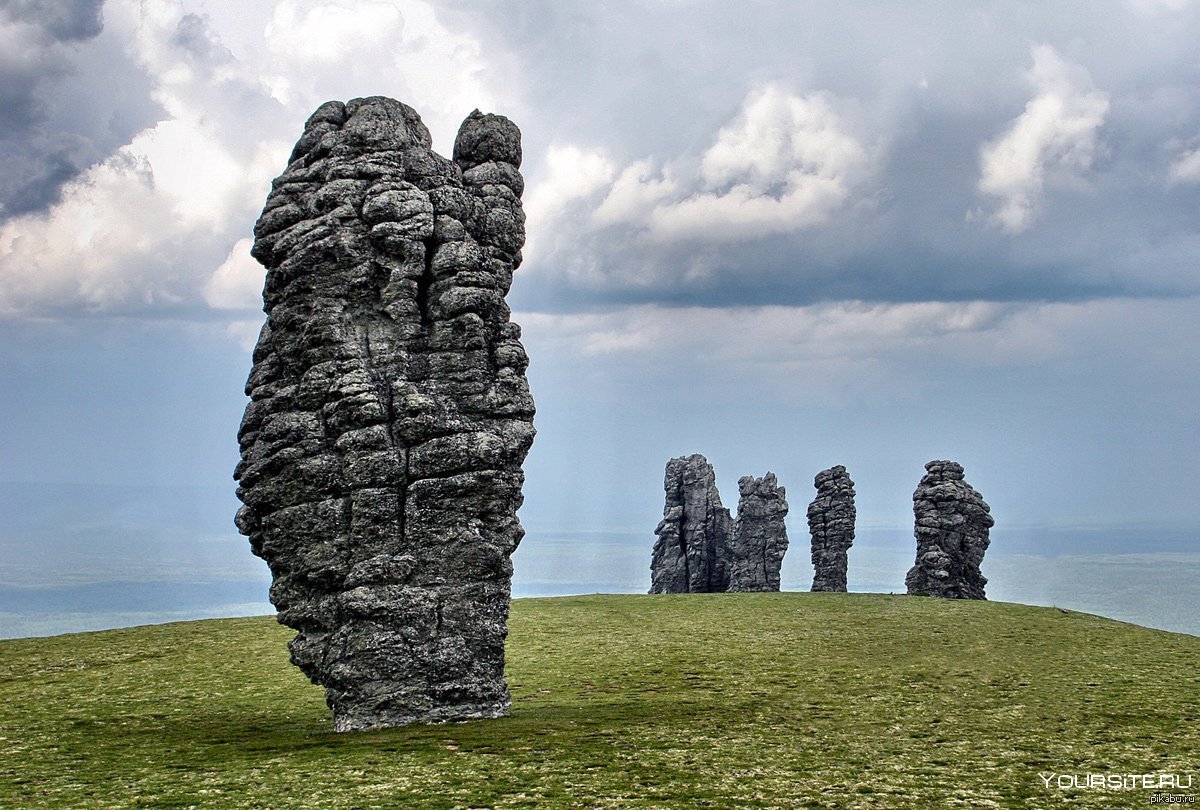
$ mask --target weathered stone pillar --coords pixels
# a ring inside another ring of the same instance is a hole
[[[657,537],[653,550],[651,568],[652,582],[650,593],[694,593],[725,592],[729,586],[730,558],[729,542],[732,529],[732,520],[728,509],[723,507],[716,485],[714,469],[704,456],[696,454],[672,459],[667,464],[664,484],[666,499],[663,519],[655,530]]]
[[[728,590],[734,592],[779,591],[781,563],[789,545],[785,521],[788,510],[785,488],[778,486],[775,475],[769,471],[763,478],[745,476],[739,479],[739,501],[732,542],[732,568]]]
[[[811,537],[811,558],[814,569],[813,592],[847,592],[848,549],[854,544],[856,515],[854,483],[843,466],[839,465],[818,473],[813,481],[818,494],[806,510]]]
[[[289,645],[292,661],[325,690],[338,731],[505,715],[511,702],[503,673],[512,555],[524,533],[515,513],[522,500],[522,464],[534,436],[533,407],[524,372],[528,362],[505,300],[524,240],[520,132],[507,118],[473,112],[461,126],[451,161],[432,152],[429,132],[414,109],[391,99],[377,97],[324,103],[309,119],[283,174],[277,178],[255,229],[254,255],[267,269],[264,296],[265,319],[245,392],[251,397],[242,425],[238,526],[273,572],[271,596],[281,622],[299,631]]]
[[[905,576],[908,594],[965,599],[986,599],[984,588],[987,582],[979,569],[989,542],[989,530],[994,524],[989,507],[982,498],[964,479],[962,466],[952,461],[934,460],[925,465],[926,472],[913,495],[917,547],[915,564]]]

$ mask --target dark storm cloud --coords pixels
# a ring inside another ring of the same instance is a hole
[[[94,0],[49,3],[30,0],[0,0],[0,34],[5,46],[0,61],[0,220],[46,210],[60,199],[63,186],[153,120],[158,108],[149,97],[150,82],[125,53],[123,44],[103,36],[101,2]]]
[[[181,17],[171,41],[175,45],[189,54],[193,59],[209,64],[228,62],[233,56],[214,33],[208,20],[203,16],[190,12]]]
[[[38,91],[39,86],[45,82],[50,69],[58,68],[55,72],[61,72],[61,66],[39,64],[40,60],[19,58],[15,53],[0,54],[0,138],[11,139],[28,131],[33,121],[45,115]]]
[[[60,41],[75,41],[89,39],[99,34],[102,29],[101,8],[104,0],[0,0],[0,18],[10,21],[17,21],[38,26],[52,39]]]
[[[67,134],[59,134],[52,136],[41,136],[20,146],[7,142],[0,144],[0,162],[4,165],[20,165],[21,173],[9,172],[0,178],[0,198],[3,202],[3,216],[14,216],[46,209],[59,200],[61,186],[77,175],[86,165],[86,156],[91,150],[91,144],[84,138]]]

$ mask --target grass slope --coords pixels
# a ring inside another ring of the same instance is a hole
[[[1046,788],[1037,773],[1194,773],[1200,794],[1200,639],[1052,609],[879,595],[790,593],[674,596],[604,596],[517,600],[512,609],[508,672],[514,700],[511,719],[346,735],[331,733],[322,693],[288,664],[285,644],[291,633],[268,618],[214,620],[0,643],[0,807],[603,807],[1147,807],[1153,792]]]

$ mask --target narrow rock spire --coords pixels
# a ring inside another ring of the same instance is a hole
[[[664,517],[655,531],[657,538],[652,552],[650,593],[699,593],[722,592],[728,590],[731,564],[729,544],[732,531],[732,520],[728,509],[722,506],[712,466],[703,455],[696,454],[672,459],[667,464],[664,484],[665,494]]]
[[[788,512],[785,488],[778,485],[775,474],[769,472],[763,477],[743,476],[739,481],[739,501],[732,542],[732,567],[728,591],[733,592],[780,591],[780,567],[788,546],[785,518]]]
[[[818,494],[808,507],[807,514],[811,537],[811,557],[814,570],[812,592],[845,592],[847,588],[847,553],[854,541],[856,512],[854,484],[844,466],[838,465],[818,473],[813,480]]]

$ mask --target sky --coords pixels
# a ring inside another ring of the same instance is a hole
[[[791,496],[784,589],[808,589],[806,508],[817,471],[843,463],[858,484],[859,541],[851,552],[850,589],[900,591],[913,552],[911,494],[931,458],[958,460],[997,518],[985,568],[991,597],[1074,608],[1200,634],[1200,617],[1178,606],[1200,603],[1200,434],[1195,405],[1200,396],[1200,9],[1197,0],[1091,0],[1072,2],[554,2],[547,0],[0,0],[0,551],[0,637],[266,610],[267,571],[233,527],[236,435],[261,307],[262,270],[249,255],[251,227],[307,116],[324,100],[388,94],[413,106],[430,126],[436,150],[449,155],[459,122],[475,108],[510,116],[523,130],[528,240],[509,300],[524,333],[539,434],[526,464],[525,540],[515,557],[517,595],[646,589],[667,459],[699,451],[713,461],[726,505],[736,508],[737,477],[774,471]]]

